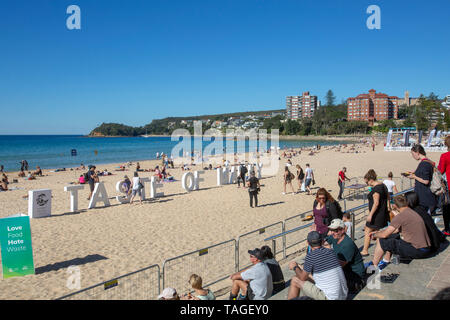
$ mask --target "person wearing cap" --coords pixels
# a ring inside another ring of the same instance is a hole
[[[174,288],[168,287],[167,289],[166,287],[158,297],[158,300],[180,300],[180,298],[178,294]]]
[[[250,207],[254,208],[253,207],[253,197],[255,201],[255,207],[259,206],[258,205],[258,200],[257,196],[260,185],[259,180],[255,177],[255,173],[256,172],[252,171],[250,173],[250,178],[247,183],[249,190],[248,188],[250,200]]]
[[[322,246],[323,238],[317,231],[311,231],[307,237],[307,241],[311,249],[306,256],[303,269],[299,266],[297,262],[293,261],[289,262],[289,268],[294,271],[296,275],[292,278],[288,293],[288,299],[297,299],[301,291],[302,296],[307,296],[316,300],[345,300],[347,296],[348,290],[344,273],[336,255],[333,250]]]
[[[272,294],[273,289],[272,276],[270,270],[263,262],[264,258],[262,252],[258,247],[253,250],[249,250],[250,260],[253,266],[230,276],[230,279],[233,281],[230,296],[230,300],[267,300]],[[241,293],[238,298],[239,290]]]
[[[348,237],[345,230],[345,223],[340,219],[334,219],[329,226],[329,236],[325,239],[329,245],[325,244],[326,247],[330,245],[336,254],[340,264],[343,269],[345,277],[347,282],[347,286],[351,292],[358,292],[364,285],[365,271],[363,259],[358,248],[351,238]]]

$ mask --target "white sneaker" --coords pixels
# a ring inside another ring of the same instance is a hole
[[[283,192],[281,193],[284,195],[287,193]]]

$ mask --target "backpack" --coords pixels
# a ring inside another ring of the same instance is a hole
[[[87,172],[83,174],[84,179],[86,183],[89,181],[89,177],[88,172]]]
[[[432,179],[429,186],[431,191],[434,195],[439,196],[443,194],[446,190],[446,186],[443,175],[441,173],[433,164],[431,161],[427,160],[422,160],[432,165],[433,169],[433,174]]]
[[[323,224],[328,226],[329,224],[330,226],[331,221],[335,219],[341,219],[342,221],[343,216],[343,212],[339,202],[335,201],[333,202],[327,201],[325,204],[327,215],[327,217],[323,219]],[[316,199],[314,202],[314,207],[316,207],[317,203]],[[335,210],[331,210],[331,208],[332,204]]]

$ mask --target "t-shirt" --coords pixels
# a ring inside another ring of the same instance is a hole
[[[336,242],[338,241],[331,236],[326,238],[327,242],[332,245],[332,247],[340,261],[344,261],[348,262],[344,267],[344,272],[352,272],[363,278],[365,271],[363,260],[358,248],[354,242],[346,234],[343,240],[339,243]]]
[[[138,190],[139,188],[139,184],[140,178],[138,177],[133,177],[133,190]]]
[[[89,170],[87,173],[88,178],[88,182],[90,183],[94,183],[95,182],[93,176],[94,174],[95,176],[95,171],[93,171]]]
[[[250,286],[255,296],[253,300],[265,300],[269,298],[272,294],[273,288],[272,278],[271,273],[268,267],[264,263],[260,262],[253,266],[249,269],[241,273],[242,279],[246,281],[250,280]]]
[[[429,247],[431,244],[424,222],[420,215],[410,208],[406,208],[393,218],[390,225],[399,230],[402,239],[406,242],[410,243],[416,249]]]
[[[450,179],[450,152],[446,152],[440,156],[440,160],[439,163],[438,168],[442,174],[446,173],[446,179],[449,183]]]
[[[430,185],[432,179],[433,173],[433,166],[429,162],[421,160],[414,174],[418,177],[430,181],[430,184],[426,185],[416,180],[415,181],[415,186],[414,190],[417,194],[419,199],[419,204],[433,211],[436,206],[436,198],[434,194],[430,191]]]
[[[320,248],[312,250],[306,255],[304,266],[304,270],[312,275],[316,285],[325,295],[330,300],[345,300],[347,296],[348,290],[344,273],[339,263],[335,252],[331,249],[320,247]]]
[[[278,262],[273,258],[272,259],[268,259],[264,260],[265,265],[266,264],[270,271],[272,276],[272,280],[274,284],[280,284],[284,281],[284,277],[280,266]]]
[[[383,181],[383,183],[387,188],[389,193],[393,193],[393,187],[396,185],[394,181],[393,180],[389,180],[387,179]]]
[[[313,171],[311,168],[306,168],[306,179],[312,179],[312,175]]]
[[[196,297],[201,300],[214,300],[216,299],[215,296],[212,291],[208,289],[207,291],[208,291],[207,295],[197,295]]]
[[[345,173],[342,171],[341,170],[338,174],[340,178],[340,181],[345,181]]]

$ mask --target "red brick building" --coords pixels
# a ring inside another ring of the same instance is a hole
[[[372,123],[375,121],[380,121],[388,119],[398,119],[398,112],[399,98],[395,96],[389,96],[383,93],[376,93],[375,89],[370,89],[368,94],[361,94],[356,97],[347,99],[347,117],[348,121],[368,121]]]

